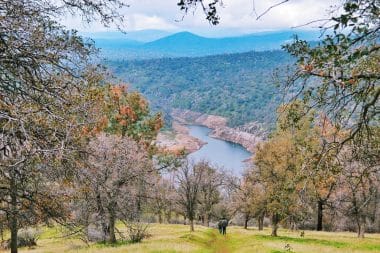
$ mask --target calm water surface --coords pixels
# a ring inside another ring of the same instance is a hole
[[[188,158],[198,161],[204,159],[218,166],[221,166],[229,170],[231,170],[238,175],[242,173],[246,165],[243,161],[251,157],[251,153],[249,152],[243,147],[241,145],[226,141],[213,138],[207,135],[212,131],[208,128],[203,126],[192,125],[188,125],[190,135],[195,137],[207,143],[199,150],[189,155]]]

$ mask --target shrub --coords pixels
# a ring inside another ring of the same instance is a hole
[[[150,237],[151,235],[147,232],[148,226],[148,224],[141,223],[139,222],[134,222],[136,223],[131,223],[127,224],[128,235],[130,242],[134,243],[138,243],[142,241],[142,240]]]
[[[18,232],[18,244],[17,242],[18,247],[32,247],[37,245],[37,242],[41,233],[40,231],[34,228],[28,228],[24,229],[20,229]],[[10,239],[8,240],[6,240],[1,243],[1,248],[8,249],[10,248]]]
[[[37,244],[37,242],[41,233],[40,231],[34,228],[28,228],[24,229],[20,229],[18,233],[18,246],[21,247],[29,247],[36,246]]]

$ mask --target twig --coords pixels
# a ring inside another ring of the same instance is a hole
[[[267,9],[261,14],[255,19],[258,20],[263,16],[266,14],[272,9],[289,1],[290,0],[283,0],[283,1],[278,3],[271,6]]]

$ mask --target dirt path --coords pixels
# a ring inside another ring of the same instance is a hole
[[[207,247],[211,249],[213,253],[232,253],[232,251],[228,244],[229,236],[229,235],[224,236],[219,234],[219,232],[215,230],[214,230],[209,233],[209,241],[206,243],[208,244]]]

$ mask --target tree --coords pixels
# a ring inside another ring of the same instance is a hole
[[[263,230],[263,223],[266,211],[266,198],[263,185],[260,184],[260,180],[256,170],[254,168],[247,170],[243,177],[239,187],[237,188],[232,197],[233,205],[236,210],[244,215],[244,228],[247,229],[249,220],[253,218],[257,218],[258,228],[259,230]]]
[[[92,102],[86,94],[93,84],[87,73],[83,73],[81,79],[76,79],[63,73],[58,73],[46,77],[49,81],[45,80],[41,82],[30,76],[19,76],[14,78],[17,89],[10,92],[1,89],[2,97],[0,104],[1,110],[0,123],[2,131],[0,135],[1,141],[0,201],[5,204],[3,209],[7,214],[11,236],[11,252],[17,252],[17,231],[19,227],[29,222],[34,223],[43,216],[54,218],[63,218],[65,212],[61,200],[66,195],[64,189],[57,186],[65,183],[65,179],[70,180],[75,172],[70,164],[74,164],[76,159],[80,158],[83,145],[81,127],[88,123],[85,114]],[[40,86],[35,88],[28,86],[29,83]],[[28,216],[25,216],[24,210],[28,210]],[[45,71],[37,68],[32,71]],[[10,83],[7,89],[13,90]],[[51,190],[56,187],[55,192]],[[64,88],[65,92],[60,91]]]
[[[309,199],[316,202],[317,206],[317,219],[316,230],[321,231],[323,227],[323,212],[334,192],[337,186],[337,182],[341,172],[341,167],[336,157],[339,151],[338,147],[328,145],[329,142],[338,141],[344,136],[344,132],[333,126],[325,114],[320,114],[319,116],[302,101],[297,100],[285,105],[279,109],[280,115],[278,119],[279,128],[283,131],[290,131],[293,137],[296,148],[303,158],[302,165],[302,175],[305,186],[303,190],[303,200]]]
[[[198,209],[204,225],[208,227],[213,211],[214,206],[220,201],[220,193],[219,189],[223,183],[223,175],[214,168],[206,161],[202,161],[196,164],[198,169],[203,171],[203,174],[200,183],[199,195],[198,199],[199,207]]]
[[[116,243],[116,230],[115,223],[117,218],[125,222],[134,221],[140,222],[140,215],[148,197],[147,186],[153,184],[155,179],[159,177],[158,172],[154,167],[152,157],[154,153],[154,141],[157,134],[162,125],[160,114],[152,115],[145,99],[138,92],[128,92],[126,85],[107,85],[98,88],[93,98],[95,105],[88,113],[89,117],[99,118],[99,123],[91,127],[85,126],[82,132],[91,140],[87,152],[86,163],[81,171],[80,179],[77,185],[79,194],[77,198],[79,204],[77,208],[81,210],[73,226],[77,229],[87,228],[86,237],[90,239],[106,241],[110,243]],[[101,227],[101,235],[94,239],[87,229],[92,226]],[[99,220],[100,225],[93,220]],[[92,137],[96,139],[91,141]]]
[[[365,144],[358,145],[355,139],[339,154],[339,159],[342,163],[343,169],[341,177],[339,181],[341,191],[340,198],[341,196],[340,202],[343,207],[344,213],[353,219],[357,227],[357,231],[358,237],[363,238],[365,233],[367,223],[370,218],[376,211],[376,197],[380,189],[380,178],[379,155],[378,151],[379,147],[379,129],[377,128],[373,130],[375,134],[370,137],[370,141]]]
[[[88,164],[84,170],[83,168],[81,179],[77,187],[80,193],[78,197],[85,201],[77,201],[85,206],[80,209],[86,211],[78,216],[79,225],[86,225],[87,228],[100,222],[101,232],[101,240],[112,243],[116,243],[116,220],[119,219],[126,222],[131,220],[135,220],[140,214],[135,201],[140,193],[138,189],[141,185],[150,183],[151,176],[155,171],[153,168],[147,152],[138,143],[127,137],[123,137],[103,134],[98,135],[96,139],[90,142],[88,151],[89,155]]]
[[[178,204],[186,215],[190,222],[190,231],[193,232],[194,230],[194,219],[196,218],[196,214],[198,206],[199,195],[201,184],[202,178],[204,174],[203,167],[196,164],[195,165],[185,159],[183,163],[178,169],[176,176],[178,186],[177,190],[178,198],[177,200]]]
[[[152,195],[151,208],[154,214],[158,216],[158,220],[160,224],[163,222],[163,216],[166,216],[167,223],[170,223],[171,216],[174,211],[175,193],[175,188],[174,183],[171,179],[161,178],[158,178],[154,188],[152,188],[151,197]]]
[[[92,69],[88,58],[96,51],[92,45],[83,41],[75,31],[67,31],[54,20],[58,15],[70,12],[77,12],[89,21],[98,16],[106,25],[119,18],[114,4],[121,3],[117,0],[105,1],[51,1],[33,0],[29,1],[19,0],[0,0],[1,17],[0,28],[1,33],[0,46],[2,53],[0,59],[0,125],[2,130],[0,136],[1,163],[0,180],[0,206],[7,215],[11,232],[11,253],[17,252],[17,231],[22,222],[36,222],[41,216],[62,217],[65,209],[61,199],[66,197],[65,190],[59,187],[72,177],[74,166],[67,166],[78,158],[83,143],[80,129],[86,122],[86,111],[91,103],[87,91],[101,79],[101,71]],[[30,210],[25,218],[25,210]],[[51,190],[57,186],[56,192]]]
[[[107,125],[104,130],[109,133],[116,134],[123,136],[128,136],[132,138],[148,148],[153,148],[152,141],[154,141],[163,124],[160,113],[152,115],[149,109],[149,105],[146,99],[138,92],[128,92],[128,86],[124,85],[107,85],[103,91],[104,95],[100,102],[103,115],[107,121]]]
[[[265,195],[267,202],[267,208],[268,212],[272,217],[272,236],[277,236],[278,226],[282,219],[293,213],[294,210],[298,203],[297,183],[299,182],[299,165],[298,167],[300,156],[296,154],[289,135],[280,135],[259,146],[255,154],[255,163],[258,169],[260,181],[263,185],[265,190]]]
[[[329,147],[327,143],[340,137],[337,133],[337,131],[331,124],[325,115],[321,115],[311,130],[314,136],[313,137],[314,143],[309,151],[308,160],[306,169],[309,194],[312,201],[317,201],[317,220],[316,231],[323,231],[323,215],[325,207],[328,206],[330,198],[333,196],[338,186],[338,181],[341,174],[342,168],[337,159],[338,149]]]
[[[314,116],[312,112],[305,116],[307,107],[300,101],[295,102],[283,105],[278,109],[279,115],[276,130],[268,141],[258,146],[254,159],[254,163],[257,168],[257,181],[263,185],[266,197],[267,205],[267,210],[272,216],[272,235],[277,237],[277,230],[279,222],[287,217],[294,223],[301,217],[303,212],[301,202],[305,198],[306,190],[303,184],[307,178],[305,172],[310,154],[317,142],[313,131],[311,131]]]
[[[380,94],[379,81],[380,77],[379,60],[379,45],[380,27],[379,2],[375,0],[344,0],[342,13],[335,13],[331,19],[325,21],[324,30],[327,35],[316,45],[312,45],[295,37],[295,42],[284,47],[289,53],[296,57],[297,61],[295,73],[289,77],[288,86],[292,86],[303,100],[312,107],[324,112],[337,129],[349,129],[351,133],[338,143],[343,144],[356,136],[361,136],[363,140],[372,134],[370,126],[379,123],[379,98]]]

